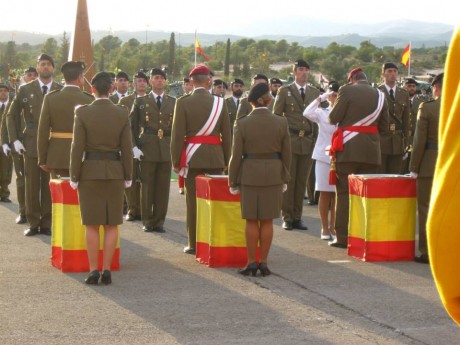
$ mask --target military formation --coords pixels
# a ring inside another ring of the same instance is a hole
[[[226,174],[231,153],[233,131],[240,119],[249,116],[253,110],[243,80],[237,78],[229,82],[214,78],[208,67],[199,64],[182,82],[184,94],[176,99],[167,93],[167,76],[164,69],[139,70],[132,78],[125,72],[110,75],[115,89],[108,99],[128,109],[132,147],[132,182],[125,190],[125,221],[141,220],[144,232],[163,232],[168,208],[171,171],[179,175],[179,192],[186,195],[188,244],[183,251],[194,255],[196,248],[196,217],[195,176],[202,174]],[[330,121],[339,128],[355,127],[362,117],[376,113],[367,129],[352,129],[356,138],[337,150],[333,159],[337,180],[337,237],[329,245],[343,248],[347,246],[348,224],[348,189],[345,178],[352,173],[412,174],[418,181],[419,215],[426,216],[437,149],[437,122],[443,78],[433,80],[434,99],[416,94],[417,82],[410,77],[399,87],[398,65],[390,62],[381,66],[383,83],[375,88],[370,85],[362,69],[355,69],[348,75],[348,84],[340,88],[336,105],[330,115]],[[51,200],[49,186],[50,178],[71,178],[69,171],[75,112],[79,107],[91,104],[95,101],[94,95],[81,91],[84,81],[84,63],[70,61],[60,66],[65,82],[62,86],[53,80],[54,60],[46,54],[41,54],[37,60],[37,66],[24,69],[24,84],[14,91],[4,84],[0,84],[1,139],[3,152],[0,156],[0,202],[11,202],[9,187],[14,166],[19,207],[16,224],[30,224],[24,233],[26,237],[38,234],[51,235]],[[315,193],[310,186],[314,178],[312,154],[318,131],[317,125],[303,116],[306,107],[320,96],[323,90],[309,84],[310,66],[305,60],[299,59],[293,65],[292,73],[294,81],[284,85],[280,79],[257,74],[252,79],[250,89],[260,83],[267,84],[273,101],[268,107],[269,112],[287,119],[291,151],[289,174],[290,178],[282,202],[282,228],[286,230],[308,230],[302,216],[305,192],[312,201]],[[422,234],[420,262],[428,262],[428,256]]]

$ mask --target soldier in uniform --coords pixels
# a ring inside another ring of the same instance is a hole
[[[10,154],[11,150],[9,144],[9,140],[5,121],[9,106],[11,104],[9,100],[9,87],[5,84],[0,84],[0,108],[1,130],[0,128],[2,146],[4,154],[0,154],[0,202],[10,203],[11,201],[9,197],[10,195],[9,185],[10,185],[12,177],[12,159]]]
[[[226,105],[222,98],[209,94],[208,89],[211,82],[210,71],[208,67],[201,65],[194,68],[189,74],[194,87],[193,93],[179,98],[176,103],[172,131],[171,154],[174,172],[185,175],[185,181],[187,212],[186,222],[188,237],[188,246],[184,248],[184,253],[195,254],[196,246],[196,186],[195,179],[198,174],[221,174],[227,167],[230,156],[231,144],[230,123]],[[217,111],[212,112],[214,104]],[[204,125],[210,120],[209,126]]]
[[[132,162],[131,134],[127,109],[123,106],[115,105],[108,99],[109,91],[114,89],[110,76],[107,72],[98,72],[91,81],[92,91],[97,98],[89,105],[83,105],[75,110],[75,123],[73,131],[73,136],[70,165],[71,187],[78,190],[82,222],[86,227],[86,240],[90,271],[85,281],[88,284],[98,284],[100,274],[98,270],[99,242],[99,229],[102,224],[104,228],[103,267],[101,282],[105,284],[111,284],[111,274],[110,269],[118,238],[118,230],[116,226],[123,223],[123,198],[124,188],[131,184]]]
[[[109,97],[111,101],[115,104],[118,104],[119,100],[124,97],[128,95],[129,83],[129,77],[127,73],[122,71],[121,71],[116,74],[115,79],[116,91]]]
[[[23,80],[24,84],[36,79],[38,77],[38,73],[35,67],[30,66],[24,70],[23,76]]]
[[[388,106],[383,92],[369,85],[366,74],[358,67],[349,72],[348,79],[349,84],[340,88],[336,102],[329,116],[330,124],[338,124],[338,130],[334,133],[331,148],[333,156],[333,163],[336,158],[336,171],[337,175],[336,192],[336,220],[335,229],[337,238],[328,244],[333,247],[347,248],[348,242],[349,200],[348,178],[349,174],[367,174],[376,172],[381,163],[381,153],[380,136],[389,131],[388,124]],[[344,133],[350,133],[345,140]]]
[[[415,257],[415,261],[421,263],[429,263],[426,229],[427,219],[434,173],[438,154],[438,129],[441,103],[442,87],[444,72],[434,78],[432,82],[433,92],[433,100],[422,103],[419,109],[410,164],[411,177],[417,178],[417,195],[418,215],[419,237],[419,250],[421,254]]]
[[[193,85],[190,84],[190,78],[186,77],[184,77],[182,86],[184,94],[190,94],[193,90]]]
[[[76,61],[70,61],[63,64],[61,68],[65,81],[65,85],[62,89],[49,92],[44,99],[39,121],[37,142],[38,148],[38,162],[42,170],[51,174],[51,178],[54,179],[61,177],[69,177],[70,153],[72,135],[74,120],[74,113],[77,106],[91,103],[95,99],[92,95],[86,92],[80,90],[84,82],[84,78],[83,74],[85,66],[82,62]]]
[[[215,79],[214,81],[213,79],[213,84],[212,93],[216,95],[221,97],[225,97],[228,87],[226,83],[223,80],[219,79]]]
[[[232,81],[230,85],[230,89],[233,95],[225,99],[227,106],[232,132],[233,134],[233,127],[235,122],[238,109],[244,90],[244,82],[240,79],[237,78]]]
[[[381,146],[382,163],[378,172],[386,174],[400,174],[402,169],[403,158],[409,142],[409,133],[410,105],[408,92],[395,84],[398,78],[398,68],[394,63],[388,62],[382,65],[382,76],[385,82],[378,87],[385,94],[389,109],[389,132],[382,134],[380,142]]]
[[[272,77],[274,78],[270,78],[269,82],[270,94],[272,96],[273,102],[268,106],[269,110],[273,111],[273,109],[275,101],[279,88],[283,85],[282,81],[278,78]]]
[[[152,90],[148,96],[137,98],[134,102],[130,116],[131,120],[132,132],[134,146],[133,151],[134,157],[140,161],[141,191],[141,209],[143,228],[144,232],[164,232],[164,224],[168,207],[171,172],[171,159],[170,154],[171,130],[175,103],[176,99],[164,93],[164,88],[166,81],[166,75],[164,71],[158,68],[152,68],[150,75],[150,83]]]
[[[252,111],[252,107],[247,98],[248,97],[245,97],[241,99],[236,116],[237,120],[240,117],[247,115]],[[268,79],[265,75],[261,74],[257,74],[252,78],[251,87],[252,87],[257,84],[261,83],[265,83],[268,84]]]
[[[44,97],[47,93],[61,88],[62,86],[53,81],[54,61],[48,54],[42,54],[38,57],[37,70],[39,75],[38,79],[21,86],[18,91],[14,99],[7,115],[7,124],[9,137],[14,146],[16,152],[24,155],[25,189],[26,216],[29,223],[30,227],[24,231],[25,236],[32,236],[41,233],[47,235],[51,235],[51,198],[49,186],[49,174],[42,170],[38,164],[37,141],[37,131],[41,109]],[[21,116],[24,122],[25,127],[23,134],[23,142],[18,134],[20,130],[17,125],[21,123]]]
[[[125,219],[128,221],[141,220],[140,191],[141,187],[140,182],[140,174],[139,161],[133,158],[133,181],[131,187],[125,189],[125,195],[127,206],[127,213]],[[129,95],[121,98],[118,104],[125,106],[130,112],[136,98],[138,98],[146,96],[149,80],[146,74],[142,71],[138,71],[133,78],[133,86],[135,91]]]
[[[262,83],[254,86],[249,93],[248,99],[254,108],[250,115],[239,118],[234,129],[234,140],[229,168],[229,185],[231,194],[241,194],[241,206],[242,216],[246,221],[246,229],[248,265],[238,273],[245,275],[252,273],[254,277],[259,268],[263,276],[271,274],[267,264],[268,255],[273,236],[273,218],[279,218],[282,204],[282,194],[289,180],[289,166],[291,158],[290,145],[290,136],[288,130],[288,124],[285,118],[274,115],[267,107],[272,101],[267,84]],[[260,243],[260,265],[256,263],[257,244]],[[264,128],[263,132],[259,128]]]
[[[302,215],[303,203],[304,195],[306,190],[307,176],[312,164],[311,158],[315,142],[312,122],[304,117],[303,113],[306,107],[319,96],[319,90],[307,84],[307,80],[310,69],[310,67],[306,61],[301,59],[296,61],[293,67],[294,82],[289,85],[283,86],[279,89],[274,106],[274,113],[287,118],[291,137],[291,144],[292,156],[290,170],[291,179],[288,185],[287,191],[284,195],[282,212],[283,218],[283,229],[288,230],[296,229],[303,230],[308,229],[301,219]]]

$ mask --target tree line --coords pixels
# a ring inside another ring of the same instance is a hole
[[[310,46],[304,47],[295,42],[289,43],[284,39],[278,41],[265,39],[259,40],[246,38],[235,41],[219,41],[210,46],[201,46],[210,60],[206,61],[198,54],[197,63],[206,63],[216,74],[228,81],[237,77],[249,83],[252,75],[262,73],[270,77],[276,77],[287,80],[292,68],[292,63],[301,57],[310,64],[312,72],[322,74],[328,79],[346,83],[346,73],[353,67],[362,66],[371,82],[379,82],[382,63],[390,61],[400,65],[400,75],[406,75],[407,71],[400,62],[403,49],[397,49],[391,46],[379,48],[370,41],[362,41],[359,47],[339,44],[334,42],[323,48]],[[98,70],[117,71],[122,70],[133,76],[139,69],[149,70],[153,67],[167,68],[169,82],[182,79],[194,67],[195,57],[195,45],[178,46],[175,41],[175,34],[171,33],[169,40],[143,43],[133,38],[123,43],[118,37],[111,35],[106,36],[93,45],[93,53]],[[43,52],[52,56],[56,63],[56,80],[61,77],[59,68],[67,59],[69,48],[69,36],[64,32],[59,42],[54,38],[49,38],[41,45],[32,45],[25,43],[18,45],[13,41],[0,43],[0,79],[4,80],[21,74],[22,69],[28,66],[35,66],[37,56]],[[443,69],[447,53],[448,46],[429,48],[417,48],[412,50],[411,75],[425,74],[426,69]],[[310,82],[315,85],[320,82],[314,78],[312,73]],[[277,65],[286,67],[275,68]]]

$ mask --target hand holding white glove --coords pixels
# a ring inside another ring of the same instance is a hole
[[[406,160],[408,158],[409,154],[407,151],[403,156],[403,160]]]
[[[14,146],[16,152],[20,154],[22,154],[26,151],[25,148],[22,143],[18,140],[17,140],[13,142],[13,146]]]
[[[8,156],[11,151],[11,150],[8,144],[3,144],[2,146],[4,154],[6,155],[4,156]]]
[[[418,174],[414,172],[410,172],[409,176],[412,178],[417,178],[418,176]]]
[[[132,186],[132,180],[125,180],[124,183],[124,187],[127,188],[128,188]]]
[[[322,102],[326,101],[329,97],[331,95],[335,92],[333,91],[328,91],[330,92],[326,92],[321,95],[320,96],[320,101]]]
[[[229,187],[229,190],[232,195],[236,195],[240,194],[240,191],[238,187]]]
[[[70,187],[74,190],[76,190],[78,187],[78,180],[77,182],[71,181],[70,182]]]
[[[144,155],[142,151],[136,146],[133,149],[133,155],[135,159],[140,160],[141,156],[143,156]]]
[[[282,191],[283,193],[287,191],[287,184],[283,184],[282,189]]]

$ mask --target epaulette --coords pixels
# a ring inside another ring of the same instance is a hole
[[[52,91],[51,91],[47,93],[47,95],[51,95],[56,93],[60,91],[61,91],[61,89],[57,89]]]
[[[75,106],[75,110],[88,106],[88,104],[83,104]]]
[[[248,116],[250,114],[246,114],[242,116],[241,116],[235,120],[237,120],[237,121],[242,119]]]
[[[83,93],[87,95],[92,97],[93,98],[94,98],[93,94],[90,93],[86,91],[82,91]]]
[[[191,95],[192,94],[185,94],[177,98],[177,100],[185,98]]]

